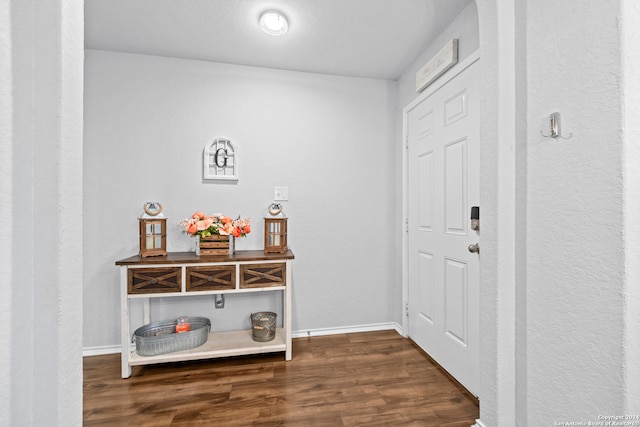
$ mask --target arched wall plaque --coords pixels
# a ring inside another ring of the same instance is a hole
[[[206,180],[238,180],[238,150],[236,144],[226,138],[216,138],[206,143],[203,154],[203,178]]]

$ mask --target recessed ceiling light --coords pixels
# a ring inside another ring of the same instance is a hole
[[[285,16],[281,13],[277,11],[267,11],[261,15],[260,22],[260,26],[262,30],[268,34],[273,35],[281,35],[286,33],[288,29],[288,23]]]

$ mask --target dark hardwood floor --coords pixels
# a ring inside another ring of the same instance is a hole
[[[84,358],[84,426],[93,426],[405,426],[471,426],[479,416],[477,401],[453,381],[414,344],[391,330],[294,339],[292,361],[285,363],[283,353],[135,367],[129,380],[120,378],[120,355],[93,356]]]

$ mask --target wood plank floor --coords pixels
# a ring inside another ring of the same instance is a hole
[[[453,381],[414,344],[391,330],[293,339],[293,361],[285,362],[283,353],[135,367],[130,379],[120,378],[120,355],[84,357],[84,426],[303,426],[471,426],[479,416],[478,403]]]

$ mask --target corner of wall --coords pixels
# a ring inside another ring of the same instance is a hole
[[[623,82],[623,104],[624,184],[624,210],[625,296],[624,308],[625,312],[625,330],[623,347],[624,357],[625,407],[624,414],[640,414],[640,364],[637,360],[640,350],[640,288],[640,265],[638,261],[640,257],[640,200],[637,196],[637,190],[640,186],[640,170],[636,167],[640,161],[640,147],[637,142],[640,138],[640,123],[637,119],[637,113],[640,109],[640,81],[636,78],[640,70],[640,51],[636,48],[640,43],[640,28],[637,24],[640,20],[640,12],[634,0],[622,1],[623,9],[621,14]]]

